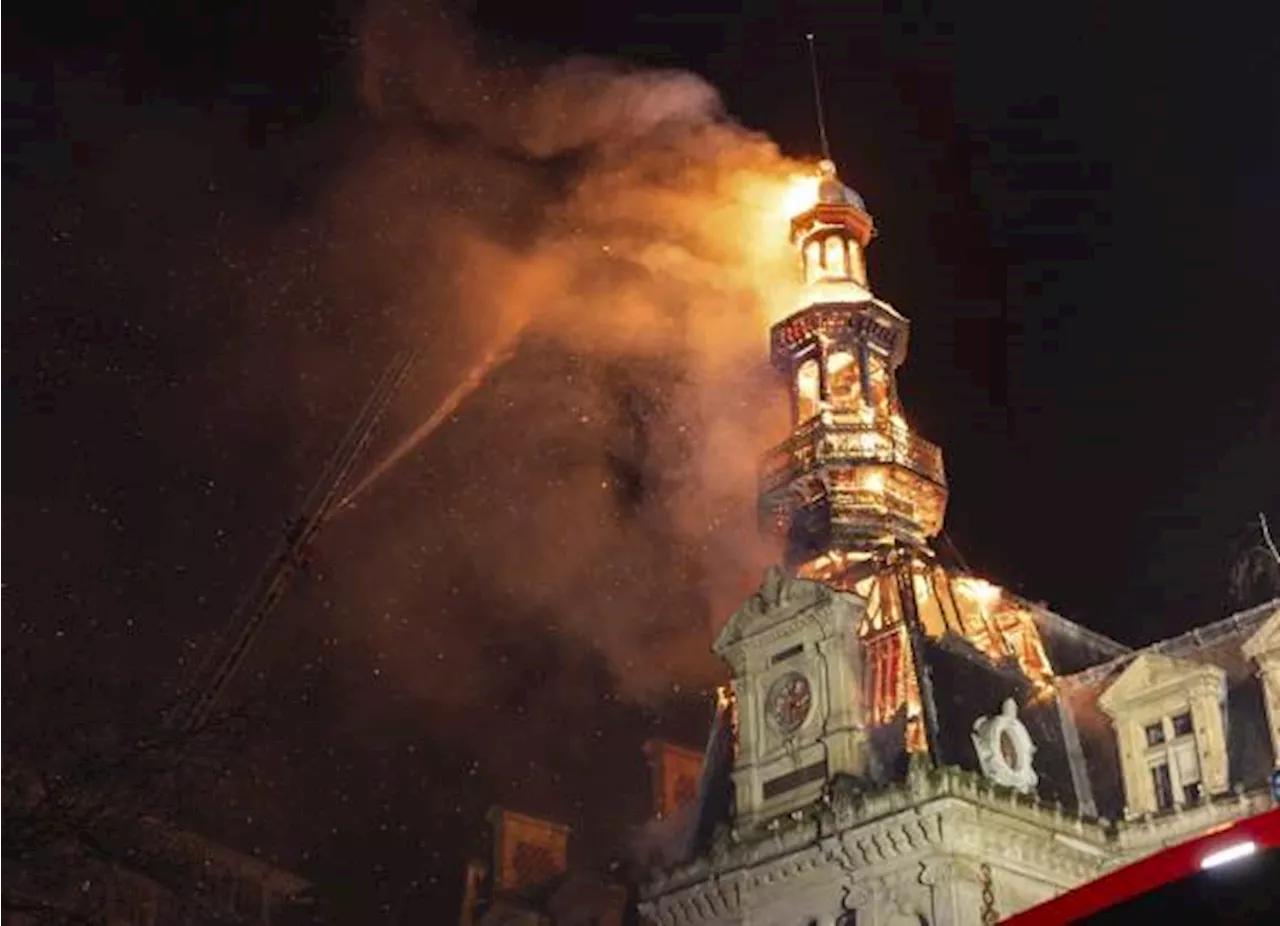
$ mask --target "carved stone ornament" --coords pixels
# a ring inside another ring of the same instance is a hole
[[[773,565],[767,571],[758,594],[762,606],[760,610],[779,607],[782,602],[786,586],[786,577],[780,567]]]
[[[859,910],[868,910],[874,905],[877,895],[876,885],[868,882],[845,884],[842,889],[841,903],[842,909],[845,913],[855,912]]]
[[[800,598],[812,598],[811,583],[798,581],[789,575],[778,565],[772,565],[766,572],[759,590],[747,603],[747,609],[759,614],[763,614],[785,607]]]
[[[1033,757],[1037,748],[1026,727],[1017,716],[1017,706],[1011,697],[1003,702],[1001,713],[993,717],[980,717],[973,723],[972,738],[982,772],[995,783],[1026,793],[1034,792],[1038,782],[1038,775],[1033,767]]]
[[[718,636],[713,648],[722,656],[733,661],[727,652],[737,643],[780,626],[799,612],[831,600],[832,591],[820,583],[790,576],[781,567],[774,565],[766,572],[760,587],[728,620]]]
[[[887,926],[929,926],[928,917],[920,911],[917,905],[909,900],[903,900],[895,897],[885,910],[885,915],[883,921]]]

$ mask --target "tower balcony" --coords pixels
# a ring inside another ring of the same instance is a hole
[[[760,512],[765,529],[785,539],[787,563],[797,565],[825,553],[869,551],[895,541],[923,547],[942,529],[947,493],[940,449],[912,434],[905,424],[892,418],[833,415],[829,410],[798,428],[792,436],[767,455],[761,481]]]
[[[818,415],[798,427],[789,438],[769,451],[764,459],[761,477],[761,493],[769,494],[803,475],[822,467],[856,466],[862,464],[890,464],[902,467],[945,490],[946,482],[941,451],[937,446],[917,436],[902,422],[886,416],[879,416],[874,419],[846,415]]]

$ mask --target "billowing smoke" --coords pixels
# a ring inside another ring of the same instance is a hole
[[[330,268],[331,287],[370,293],[398,309],[388,316],[398,338],[426,351],[413,399],[398,411],[394,428],[408,434],[481,357],[515,352],[436,434],[361,497],[360,505],[333,525],[354,550],[339,570],[345,611],[360,619],[378,669],[443,710],[498,696],[485,688],[504,656],[503,640],[548,632],[588,662],[599,657],[622,696],[642,700],[713,682],[721,672],[708,650],[714,630],[752,585],[773,553],[757,534],[754,505],[759,454],[785,431],[785,394],[767,366],[767,328],[794,296],[795,268],[785,240],[784,189],[802,166],[783,157],[770,141],[728,120],[713,88],[692,73],[635,70],[584,58],[546,66],[488,66],[458,22],[437,11],[375,4],[361,28],[361,91],[373,128],[325,199],[325,220],[344,243]],[[370,532],[375,517],[393,526]]]

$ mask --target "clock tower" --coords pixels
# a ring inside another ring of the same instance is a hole
[[[1261,690],[1269,684],[1264,640],[1278,601],[1137,653],[970,573],[935,547],[942,530],[947,488],[939,448],[912,433],[898,398],[895,376],[907,353],[908,320],[871,291],[863,253],[875,232],[865,205],[826,162],[796,183],[806,196],[790,221],[790,239],[805,288],[801,300],[770,331],[772,361],[791,395],[792,433],[765,457],[759,495],[761,520],[785,552],[758,589],[728,620],[713,647],[731,669],[731,685],[720,691],[694,813],[654,835],[659,863],[641,890],[641,914],[662,926],[741,926],[752,923],[972,926],[994,923],[1151,851],[1269,806],[1266,788],[1274,757],[1260,750],[1255,762],[1224,742],[1268,742]],[[1224,798],[1228,772],[1237,796]],[[1251,677],[1253,694],[1235,697]]]
[[[732,772],[737,820],[749,825],[815,801],[835,774],[863,777],[867,766],[866,725],[862,704],[862,662],[857,630],[863,611],[862,599],[815,582],[791,578],[777,566],[770,568],[759,591],[732,616],[716,639],[715,650],[732,668],[731,696],[736,705],[737,738]]]

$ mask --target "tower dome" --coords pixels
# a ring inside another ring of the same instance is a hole
[[[847,205],[852,206],[865,213],[866,209],[865,203],[859,194],[839,180],[834,163],[829,160],[822,160],[819,165],[821,176],[818,188],[818,202],[829,205]]]

